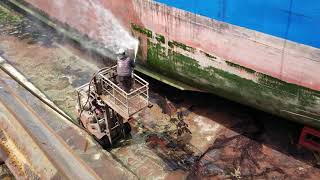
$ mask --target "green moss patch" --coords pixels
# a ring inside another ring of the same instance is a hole
[[[172,47],[177,47],[186,51],[191,52],[195,52],[195,49],[182,43],[175,41],[169,41],[168,44],[169,47],[174,48]]]
[[[0,7],[0,25],[5,26],[14,26],[18,25],[22,22],[23,18],[21,16],[14,14],[10,12],[6,9],[1,6]]]
[[[201,67],[198,61],[175,51],[171,46],[167,49],[160,43],[155,43],[149,39],[148,42],[147,65],[155,71],[180,81],[191,86],[197,87],[238,102],[249,105],[274,114],[288,116],[280,112],[283,111],[287,111],[299,113],[302,109],[302,111],[318,113],[318,110],[314,109],[317,105],[318,107],[320,102],[316,100],[320,98],[319,92],[297,85],[288,83],[264,74],[255,71],[237,64],[226,61],[228,65],[237,69],[243,70],[251,74],[255,74],[257,81],[249,80],[215,67]],[[300,121],[308,123],[310,118],[304,119],[302,114],[301,116],[294,116]],[[314,115],[320,120],[320,115]]]
[[[253,70],[240,65],[227,61],[225,62],[230,66],[231,66],[240,70],[243,70],[251,74],[255,73],[256,71]]]
[[[146,35],[147,37],[151,38],[152,36],[152,31],[149,30],[145,28],[141,27],[138,25],[132,23],[131,26],[131,27],[134,31],[139,32]]]

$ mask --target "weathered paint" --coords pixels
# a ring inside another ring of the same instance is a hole
[[[148,40],[148,54],[147,61],[148,67],[153,68],[154,71],[159,71],[165,74],[188,84],[196,84],[201,85],[201,88],[236,101],[268,111],[275,114],[286,116],[285,112],[297,113],[294,119],[317,126],[317,119],[320,119],[318,112],[320,99],[320,92],[292,84],[288,83],[250,69],[219,58],[211,55],[213,63],[209,66],[205,67],[196,60],[186,55],[189,51],[184,49],[181,45],[170,47],[160,43],[153,37]],[[202,58],[208,55],[200,52],[193,52],[194,56]],[[148,32],[142,28],[136,32]],[[304,116],[309,116],[314,113],[313,117],[307,118]],[[136,24],[134,29],[137,29]],[[314,121],[313,123],[307,121]]]
[[[310,125],[319,127],[319,110],[320,102],[319,98],[320,82],[318,75],[320,71],[320,49],[300,44],[273,36],[201,16],[148,0],[118,0],[116,1],[101,1],[101,6],[111,11],[121,21],[125,28],[132,31],[140,40],[139,57],[139,64],[163,75],[181,81],[190,85],[200,87],[214,93],[260,109],[305,123]],[[66,24],[92,39],[99,42],[98,32],[94,33],[99,26],[101,20],[90,14],[95,10],[90,7],[77,14],[73,10],[81,7],[85,1],[80,0],[72,1],[60,0],[59,3],[49,1],[25,0],[30,4],[46,13],[49,17]],[[123,4],[128,5],[123,9]],[[58,4],[64,4],[61,8]],[[63,18],[62,16],[60,12],[64,12]]]
[[[248,0],[244,1],[234,0],[190,0],[186,1],[182,0],[155,0],[169,6],[173,6],[193,13],[201,15],[224,22],[236,25],[254,30],[275,36],[315,47],[320,48],[320,41],[316,37],[320,37],[320,23],[320,1],[308,0],[301,1],[293,0],[267,0],[269,1],[261,0]]]
[[[312,47],[299,44],[272,36],[229,24],[221,22],[160,4],[149,1],[136,0],[135,6],[140,22],[138,24],[166,37],[167,39],[176,41],[201,50],[210,54],[215,54],[220,57],[234,63],[288,82],[311,88],[320,91],[320,80],[317,76],[320,64],[319,60],[320,54],[320,50]],[[199,61],[207,61],[204,59],[196,59]]]

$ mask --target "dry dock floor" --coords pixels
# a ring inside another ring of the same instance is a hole
[[[320,175],[319,162],[313,153],[296,144],[302,125],[297,124],[263,112],[209,94],[193,92],[183,92],[146,77],[150,83],[152,108],[147,109],[138,115],[130,122],[133,129],[131,137],[119,143],[110,152],[117,161],[141,179],[319,179]],[[113,63],[78,49],[69,41],[57,35],[52,31],[36,23],[21,17],[19,23],[9,22],[0,24],[0,48],[3,57],[22,73],[57,105],[74,119],[76,119],[75,111],[76,99],[75,88],[89,81],[93,73],[99,68],[112,65]],[[168,104],[172,105],[180,114],[187,126],[179,124],[175,112],[168,112]],[[178,131],[182,131],[181,136],[177,136]]]

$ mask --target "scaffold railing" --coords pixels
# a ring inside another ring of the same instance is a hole
[[[93,91],[89,92],[89,85],[91,86],[90,89],[93,90],[96,88],[93,83],[88,83],[82,86],[77,89],[79,101],[84,96],[88,96],[88,94],[93,93],[97,96],[99,96],[101,100],[123,117],[124,119],[128,119],[134,114],[140,111],[149,105],[149,83],[137,75],[133,73],[132,76],[132,88],[129,93],[120,88],[119,83],[117,79],[117,72],[116,74],[117,65],[112,67],[108,68],[102,70],[97,73],[96,78],[101,83],[102,91],[101,95],[95,94],[97,93]]]

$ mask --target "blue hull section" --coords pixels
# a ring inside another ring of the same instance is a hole
[[[320,0],[186,0],[155,0],[161,3],[197,14],[218,20],[224,22],[236,25],[286,39],[299,43],[315,47],[320,48]]]

